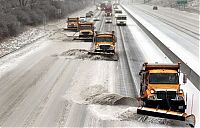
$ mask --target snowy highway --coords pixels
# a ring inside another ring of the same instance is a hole
[[[138,104],[136,98],[138,97],[140,82],[138,74],[144,62],[155,63],[174,63],[150,38],[135,22],[130,15],[124,12],[127,16],[127,26],[117,26],[113,16],[113,23],[105,23],[104,14],[93,7],[89,7],[78,12],[73,13],[71,16],[84,16],[86,12],[95,10],[94,16],[99,16],[101,20],[95,22],[96,30],[105,32],[114,30],[117,35],[117,45],[116,52],[119,58],[119,61],[111,61],[99,56],[91,56],[87,55],[86,51],[91,50],[93,43],[80,40],[73,40],[71,36],[78,33],[63,31],[65,20],[58,21],[54,24],[46,26],[46,35],[26,46],[1,58],[0,59],[0,127],[94,127],[175,127],[173,126],[183,127],[187,126],[183,122],[135,114]],[[136,13],[141,16],[140,18],[146,22],[152,23],[152,26],[160,24],[158,29],[161,31],[162,35],[168,34],[168,40],[173,41],[174,45],[180,47],[181,52],[176,52],[178,56],[185,62],[199,75],[199,69],[197,65],[199,65],[199,44],[197,39],[192,36],[165,24],[158,20],[141,12],[141,9],[131,8],[134,5],[128,5],[123,3],[122,6],[128,10],[132,14]],[[182,87],[188,96],[188,108],[186,111],[190,114],[192,112],[196,117],[196,127],[200,127],[199,96],[199,89],[188,79],[188,83]],[[196,23],[196,19],[189,16],[184,16]],[[187,57],[192,58],[193,64],[189,63]],[[192,29],[196,32],[196,26],[191,25]],[[159,15],[165,14],[165,10],[162,10]],[[173,52],[178,50],[170,48]],[[164,42],[165,45],[170,45]],[[186,60],[181,57],[184,56]],[[150,8],[147,7],[143,10]],[[191,45],[188,45],[189,41]]]

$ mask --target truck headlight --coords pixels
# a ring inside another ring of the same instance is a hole
[[[178,106],[178,109],[184,109],[184,106]]]
[[[183,93],[184,93],[182,89],[178,92],[182,94]]]
[[[152,88],[150,91],[151,94],[155,93],[155,92]]]
[[[183,100],[185,99],[181,96],[178,96],[178,100]]]
[[[153,96],[149,96],[149,100],[154,100],[156,98]]]

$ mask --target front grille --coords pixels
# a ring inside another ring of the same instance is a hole
[[[89,35],[89,32],[82,32],[83,35]]]
[[[157,98],[160,99],[175,99],[176,97],[176,91],[157,91],[156,94],[157,94]]]
[[[110,47],[110,45],[100,45],[100,49],[102,49],[104,51],[108,50]]]

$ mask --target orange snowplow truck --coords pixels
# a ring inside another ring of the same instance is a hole
[[[174,64],[152,64],[144,63],[142,67],[142,69],[139,74],[140,76],[140,92],[141,106],[137,108],[137,113],[140,114],[158,117],[177,120],[186,121],[186,123],[192,126],[196,125],[195,124],[195,117],[193,114],[191,115],[186,114],[185,111],[186,107],[187,107],[183,90],[179,88],[181,85],[179,81],[180,74],[180,63]],[[187,79],[185,73],[183,76],[183,83],[187,83],[186,82]]]
[[[77,30],[78,28],[79,18],[78,17],[74,18],[69,18],[68,16],[67,23],[67,30]]]
[[[79,36],[80,40],[81,38],[85,39],[89,39],[93,40],[94,34],[94,23],[92,22],[80,22],[82,23],[78,23]]]
[[[103,54],[109,53],[114,54],[115,52],[116,37],[115,36],[114,31],[111,32],[113,33],[97,33],[97,31],[94,39],[95,49],[96,54],[97,53],[105,53]]]

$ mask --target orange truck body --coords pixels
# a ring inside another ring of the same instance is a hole
[[[68,16],[67,23],[67,29],[70,30],[77,30],[78,28],[79,18],[78,17],[74,18],[69,18]]]
[[[116,37],[115,38],[114,31],[111,33],[106,33],[96,34],[94,40],[95,48],[95,52],[100,52],[109,53],[113,53],[114,55],[115,51]]]

